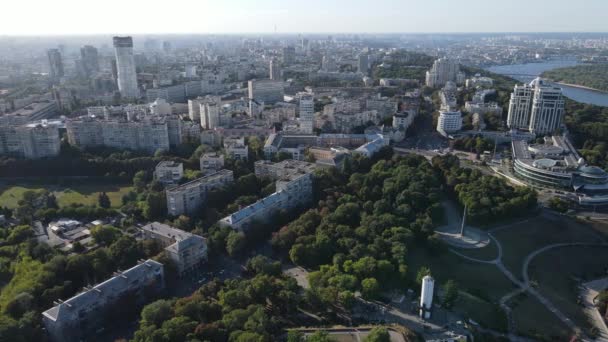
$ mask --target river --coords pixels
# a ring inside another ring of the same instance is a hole
[[[510,76],[522,82],[529,82],[543,72],[557,68],[573,66],[579,63],[574,59],[560,59],[556,60],[551,60],[539,63],[531,63],[494,66],[486,68],[489,71],[499,74]],[[598,91],[560,84],[555,85],[561,87],[564,95],[569,98],[578,102],[591,104],[608,107],[608,93],[604,92]]]

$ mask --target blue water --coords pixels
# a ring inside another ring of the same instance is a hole
[[[499,74],[510,76],[522,82],[529,82],[543,72],[558,68],[577,65],[579,63],[574,59],[562,59],[558,60],[552,60],[540,63],[531,63],[495,66],[486,68],[489,71]],[[563,94],[567,97],[578,102],[586,103],[608,107],[608,93],[596,91],[564,85],[556,85],[562,88]]]

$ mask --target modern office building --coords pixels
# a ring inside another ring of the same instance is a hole
[[[274,58],[270,60],[269,67],[269,78],[272,80],[278,81],[282,81],[282,71],[280,63],[277,59]]]
[[[360,53],[358,57],[358,65],[357,63],[358,69],[357,67],[358,72],[365,74],[367,74],[367,73],[369,69],[369,57],[367,53]]]
[[[192,214],[198,211],[202,210],[202,205],[206,202],[209,191],[226,186],[234,181],[233,172],[229,170],[220,170],[220,171],[194,180],[189,182],[166,190],[166,197],[168,214],[174,216],[178,216],[182,214]]]
[[[267,104],[274,104],[283,101],[284,93],[284,87],[282,81],[278,81],[267,79],[255,79],[248,81],[248,94],[249,98]]]
[[[154,173],[154,179],[163,184],[167,186],[176,185],[182,178],[184,174],[183,168],[183,164],[172,161],[161,161],[156,165]]]
[[[462,125],[463,121],[462,119],[462,115],[460,111],[451,111],[441,110],[439,116],[436,130],[441,133],[450,133],[458,131],[462,129]]]
[[[180,275],[197,268],[207,260],[208,249],[205,238],[158,222],[153,222],[142,227],[143,237],[146,240],[154,240],[159,242],[169,257],[177,267]]]
[[[128,36],[129,37],[113,37],[113,44],[115,49],[115,53],[117,69],[117,81],[119,90],[122,96],[126,98],[136,98],[140,97],[140,92],[138,87],[136,69],[133,52],[133,44],[132,37]]]
[[[426,74],[426,85],[430,87],[437,88],[445,85],[448,81],[457,82],[458,75],[460,72],[459,65],[458,63],[447,58],[438,58],[434,63],[432,67]]]
[[[589,166],[572,145],[567,137],[555,135],[545,138],[544,144],[529,144],[522,140],[512,141],[513,169],[515,174],[520,178],[531,184],[546,186],[574,191],[590,196],[597,195],[608,196],[608,173],[596,166]]]
[[[165,287],[163,265],[153,260],[147,260],[127,270],[115,272],[114,276],[94,286],[89,286],[82,292],[67,300],[55,302],[55,306],[42,313],[43,323],[52,342],[74,342],[87,340],[92,336],[105,329],[110,329],[114,324],[115,313],[124,310],[124,308],[142,305],[160,295]]]
[[[512,129],[524,129],[536,134],[545,134],[552,133],[561,126],[564,114],[564,99],[560,88],[547,84],[541,78],[537,78],[529,84],[521,85],[516,85],[511,95],[507,120],[507,126]]]
[[[81,55],[81,59],[84,70],[87,76],[91,76],[100,71],[98,51],[95,47],[89,45],[85,45],[80,49]]]
[[[314,96],[309,93],[298,93],[297,96],[299,100],[299,114],[300,132],[304,134],[312,134],[314,126],[314,115],[315,111],[314,104]]]
[[[314,164],[295,161],[284,161],[275,165],[265,162],[260,162],[256,163],[256,174],[269,176],[276,180],[276,192],[220,220],[218,223],[223,226],[227,226],[239,231],[247,231],[256,223],[264,223],[271,219],[279,210],[289,210],[298,207],[305,207],[311,204],[312,198],[312,177],[311,170],[314,170]]]
[[[283,63],[288,66],[294,64],[296,60],[296,52],[295,47],[291,46],[288,46],[283,48],[282,53],[283,59]]]
[[[47,53],[49,65],[50,76],[53,82],[57,82],[60,78],[64,76],[64,67],[61,53],[60,53],[59,49],[48,49]]]

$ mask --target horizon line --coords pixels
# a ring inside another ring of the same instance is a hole
[[[26,37],[31,38],[58,37],[76,37],[99,36],[116,36],[163,35],[199,35],[203,36],[208,35],[240,36],[255,35],[273,36],[290,35],[427,35],[431,34],[440,35],[444,35],[457,34],[455,35],[480,34],[608,34],[608,31],[451,31],[423,31],[417,32],[413,31],[407,32],[408,31],[399,32],[395,31],[361,32],[349,32],[345,31],[339,32],[307,32],[293,31],[285,32],[262,31],[258,32],[150,32],[128,33],[107,32],[89,33],[26,33],[0,34],[0,38]]]

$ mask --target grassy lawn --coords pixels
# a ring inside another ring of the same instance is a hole
[[[471,249],[452,248],[456,251],[460,253],[469,257],[475,258],[477,259],[490,261],[495,259],[498,255],[498,250],[497,246],[495,242],[491,240],[489,244],[483,248]]]
[[[23,193],[27,191],[40,191],[47,189],[54,193],[60,206],[67,206],[74,203],[88,205],[93,205],[97,204],[99,193],[105,191],[109,197],[113,207],[120,207],[122,196],[132,190],[131,185],[120,185],[101,183],[91,183],[87,184],[82,181],[81,182],[63,186],[54,184],[34,183],[18,183],[14,185],[4,185],[0,186],[0,206],[5,206],[11,208],[15,208],[18,202],[22,197]]]
[[[414,280],[418,269],[423,266],[429,267],[433,276],[440,285],[451,279],[457,282],[461,295],[454,307],[455,311],[467,318],[471,318],[484,326],[498,330],[506,330],[506,319],[503,312],[498,307],[498,300],[505,294],[514,289],[512,284],[495,266],[471,262],[451,253],[447,252],[437,255],[432,255],[422,248],[418,248],[410,251],[408,261],[408,270],[410,279]]]
[[[561,311],[579,326],[590,330],[591,326],[581,308],[577,303],[578,292],[577,288],[578,280],[587,281],[605,276],[608,257],[608,247],[564,247],[545,252],[532,261],[529,267],[530,278],[538,283],[540,292],[545,296]]]
[[[470,293],[487,301],[496,302],[505,294],[514,289],[512,283],[493,265],[482,264],[468,261],[458,256],[448,252],[443,253],[439,255],[432,255],[422,248],[412,250],[409,254],[408,263],[408,270],[410,279],[415,279],[418,269],[423,266],[429,267],[433,276],[439,284],[444,284],[447,280],[452,279],[458,283],[460,289]]]
[[[600,242],[599,233],[591,227],[564,216],[546,215],[541,215],[519,224],[499,231],[493,234],[501,243],[503,247],[503,263],[516,277],[521,278],[521,269],[523,261],[528,254],[538,249],[550,244],[566,242]]]
[[[512,308],[512,314],[516,330],[518,334],[532,337],[539,340],[550,341],[567,341],[570,334],[569,329],[554,315],[547,309],[534,297],[527,295],[519,295],[511,300],[509,304]]]
[[[461,290],[459,297],[454,306],[454,311],[462,315],[475,321],[483,326],[494,330],[506,332],[507,330],[507,319],[505,313],[500,308],[498,304],[492,303],[475,296]]]

